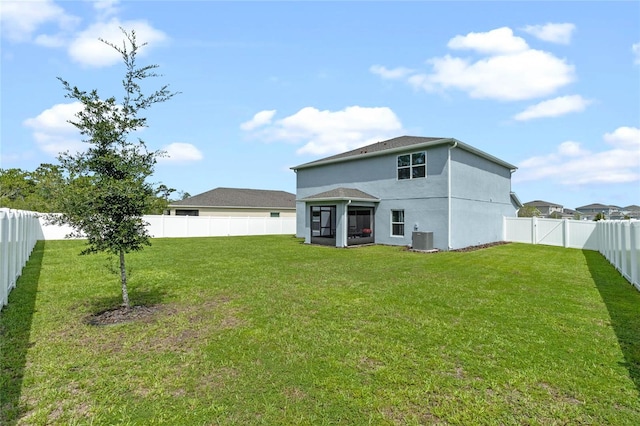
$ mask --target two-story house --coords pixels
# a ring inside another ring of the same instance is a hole
[[[453,138],[442,138],[403,136],[293,167],[297,180],[296,208],[297,214],[297,236],[305,239],[306,243],[324,244],[339,247],[370,243],[410,246],[415,232],[429,234],[434,249],[449,250],[499,241],[503,238],[503,216],[514,216],[522,205],[511,189],[511,175],[516,170],[515,166]]]
[[[602,214],[605,219],[611,219],[613,215],[614,217],[618,217],[619,215],[620,208],[616,206],[610,205],[606,205],[595,203],[575,208],[575,210],[579,212],[584,220],[591,220],[595,219],[598,214]]]
[[[543,217],[548,217],[555,213],[562,214],[564,210],[563,206],[561,205],[540,200],[535,200],[533,201],[524,203],[524,206],[536,208],[540,213]]]

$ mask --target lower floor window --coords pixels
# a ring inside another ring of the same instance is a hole
[[[391,222],[392,236],[404,236],[404,210],[391,210]]]
[[[199,216],[199,210],[179,209],[177,209],[175,213],[177,217],[178,216]]]

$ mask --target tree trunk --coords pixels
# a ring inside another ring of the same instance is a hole
[[[123,304],[128,309],[130,306],[129,298],[127,288],[127,281],[125,263],[125,255],[124,250],[120,249],[120,270],[122,290]]]

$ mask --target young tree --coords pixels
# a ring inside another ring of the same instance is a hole
[[[61,215],[52,217],[54,223],[70,225],[74,230],[73,236],[81,236],[87,239],[87,247],[81,254],[107,252],[119,257],[121,289],[124,307],[129,308],[125,254],[143,249],[145,245],[150,245],[149,236],[142,217],[154,195],[154,188],[146,179],[152,175],[160,151],[148,151],[143,140],[131,141],[131,134],[147,125],[146,118],[140,116],[141,112],[155,104],[167,101],[177,93],[169,91],[167,84],[149,95],[143,93],[140,83],[145,79],[160,76],[154,72],[158,65],[136,66],[136,56],[145,44],[137,44],[135,31],[128,32],[121,28],[125,37],[121,47],[101,39],[99,40],[115,49],[122,57],[127,71],[122,82],[124,91],[120,104],[114,96],[103,100],[95,89],[90,92],[82,91],[60,78],[67,97],[81,102],[84,107],[70,123],[77,127],[89,147],[86,151],[77,153],[63,152],[58,157],[66,183],[58,196]]]
[[[532,206],[524,206],[518,210],[518,217],[537,217],[541,216],[541,212],[536,207]]]

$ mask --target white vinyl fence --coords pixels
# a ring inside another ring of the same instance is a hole
[[[149,223],[148,229],[152,237],[158,238],[169,237],[191,237],[224,236],[265,235],[296,234],[296,217],[233,217],[211,216],[180,216],[156,215],[154,216],[143,216],[144,220]]]
[[[296,234],[296,217],[280,217],[276,218],[266,217],[233,217],[211,216],[180,216],[158,215],[145,215],[142,219],[149,224],[147,228],[152,238],[175,238],[221,236],[265,235]],[[67,226],[49,225],[44,217],[40,218],[44,240],[59,240],[63,239],[73,230]]]
[[[38,239],[42,239],[41,229],[36,214],[32,212],[23,211],[0,208],[0,309],[8,303],[8,297],[9,293],[16,285],[17,281],[21,274],[23,268],[27,262],[34,247]]]
[[[599,238],[601,242],[599,250],[611,264],[615,266],[618,271],[640,291],[640,221],[602,221],[598,223]]]
[[[631,283],[640,291],[640,221],[584,221],[561,219],[529,218],[520,218],[504,217],[504,241],[549,245],[598,251]]]

